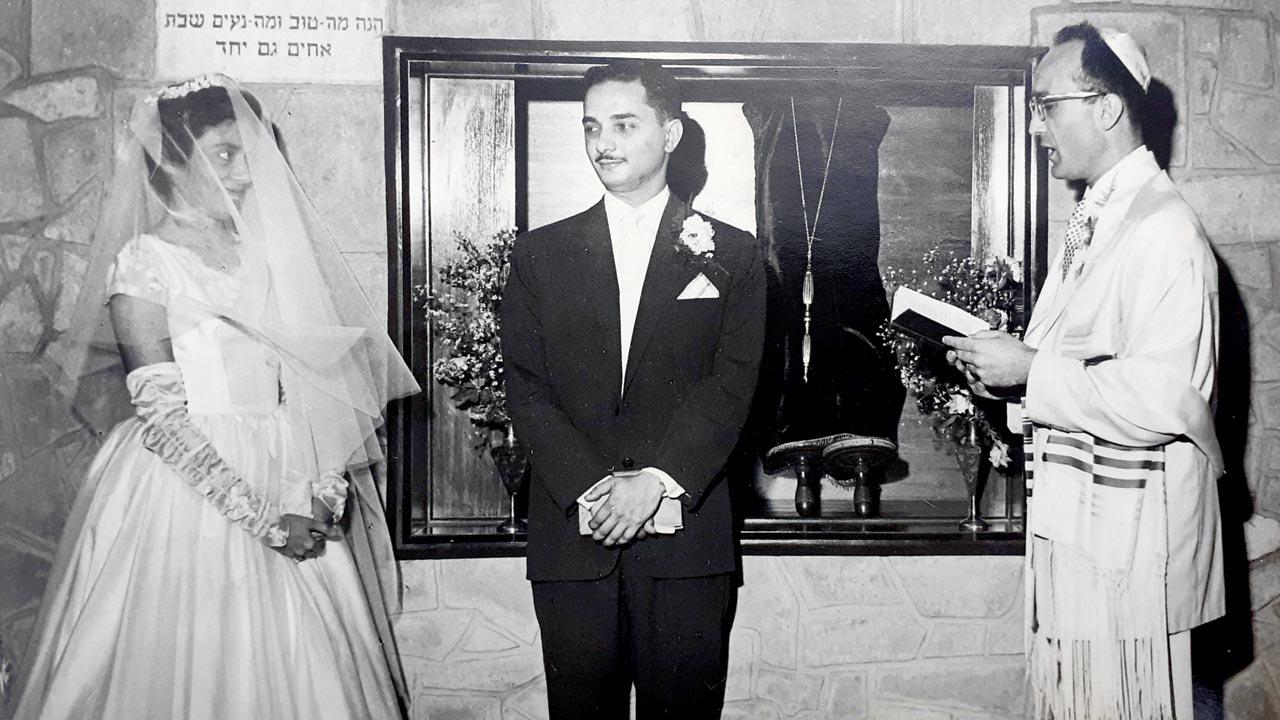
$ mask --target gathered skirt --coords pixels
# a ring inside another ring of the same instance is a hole
[[[131,418],[115,428],[94,460],[69,517],[28,652],[16,716],[20,720],[250,720],[399,718],[400,713],[392,678],[351,553],[345,542],[329,542],[323,556],[295,564],[232,523],[142,444],[142,423]],[[191,415],[228,464],[249,479],[277,472],[286,436],[280,412],[261,415]]]

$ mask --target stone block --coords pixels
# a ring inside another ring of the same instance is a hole
[[[693,0],[654,0],[645,3],[613,2],[602,3],[594,0],[557,0],[539,3],[533,17],[535,36],[542,39],[637,40],[691,41],[699,39],[694,20],[696,15],[691,6]]]
[[[441,600],[444,607],[475,609],[496,625],[526,643],[531,643],[537,633],[537,623],[533,611],[530,587],[525,576],[524,558],[441,560]]]
[[[467,654],[486,655],[491,655],[518,649],[521,646],[519,642],[482,621],[474,624],[462,644],[460,649]]]
[[[1256,164],[1252,156],[1243,150],[1212,126],[1208,116],[1192,116],[1184,127],[1190,126],[1190,167],[1199,170],[1229,170],[1252,169]]]
[[[1125,8],[1114,11],[1107,9],[1063,12],[1056,10],[1035,15],[1035,44],[1049,46],[1056,31],[1064,26],[1087,20],[1096,25],[1113,27],[1130,33],[1146,50],[1153,78],[1160,80],[1170,88],[1175,99],[1185,97],[1186,80],[1185,73],[1185,35],[1181,17],[1171,12],[1144,8],[1138,13]]]
[[[955,2],[951,0],[916,0],[914,40],[921,43],[954,44],[985,44],[1022,46],[1027,44],[1031,35],[1032,21],[1032,10],[1045,4],[1042,0],[993,0],[985,2]]]
[[[1226,717],[1232,720],[1248,720],[1254,718],[1271,718],[1280,717],[1280,704],[1277,700],[1275,686],[1268,674],[1265,661],[1261,659],[1256,659],[1249,667],[1233,676],[1226,683],[1224,697],[1227,713]]]
[[[46,123],[75,118],[95,118],[101,116],[104,106],[98,81],[92,76],[74,76],[34,83],[5,93],[4,101],[34,115]]]
[[[743,558],[744,585],[739,594],[734,627],[757,630],[761,639],[760,661],[776,667],[796,669],[797,665],[798,602],[797,596],[780,567],[781,563],[791,558],[782,559],[769,557],[754,556]]]
[[[543,675],[543,665],[540,652],[524,652],[515,654],[471,659],[451,659],[445,663],[417,658],[413,665],[412,686],[416,691],[425,690],[469,691],[488,693],[504,693],[533,681]]]
[[[926,618],[995,618],[1006,613],[1021,593],[1022,559],[1015,557],[903,557],[893,559],[891,566],[898,576],[917,611]]]
[[[80,0],[42,0],[31,7],[31,74],[36,75],[72,68],[98,65],[126,79],[149,80],[155,76],[154,51],[156,40],[154,17],[154,0],[116,0],[112,2],[85,3]]]
[[[927,632],[910,611],[902,608],[864,608],[851,606],[812,612],[802,622],[801,660],[805,667],[821,667],[846,664],[910,660],[916,656]]]
[[[1251,370],[1251,379],[1254,384],[1272,382],[1280,380],[1280,335],[1274,334],[1280,331],[1280,314],[1269,312],[1255,322],[1250,332]]]
[[[46,134],[43,139],[44,150],[43,154],[49,188],[56,203],[64,204],[88,182],[94,182],[94,175],[106,176],[109,172],[110,151],[107,144],[110,139],[108,127],[101,123],[81,123],[60,131]]]
[[[22,65],[20,61],[0,46],[0,90],[2,90],[14,82],[22,77],[23,73]],[[0,23],[0,27],[3,27],[3,23]]]
[[[761,700],[751,700],[753,701],[726,702],[721,714],[721,720],[777,720],[782,717],[778,709],[769,702]]]
[[[993,655],[1023,655],[1025,651],[1024,644],[1025,613],[1024,606],[1024,595],[1020,592],[1018,598],[1011,610],[999,619],[990,623],[987,627],[987,653]]]
[[[1265,245],[1234,244],[1215,248],[1220,262],[1225,265],[1235,285],[1270,293],[1272,286],[1272,277],[1270,255]]]
[[[12,476],[18,468],[17,459],[17,455],[11,450],[7,449],[0,453],[0,483]]]
[[[901,42],[903,34],[896,0],[792,0],[788,2],[770,2],[762,12],[756,14],[759,29],[755,32],[758,39],[766,41],[893,42]],[[708,39],[716,37],[712,22],[707,20]]]
[[[791,716],[803,711],[817,710],[823,683],[823,676],[819,674],[811,674],[763,668],[758,673],[756,688],[756,696],[761,699],[771,701],[786,715]]]
[[[1249,586],[1251,602],[1251,609],[1255,612],[1280,597],[1280,556],[1273,556],[1250,567]]]
[[[1020,658],[988,658],[979,663],[968,661],[954,661],[921,667],[917,666],[886,668],[879,672],[876,696],[927,705],[938,705],[960,709],[1012,714],[1022,710],[1025,699],[1026,682],[1024,661]]]
[[[502,720],[502,704],[499,698],[471,695],[455,695],[425,692],[413,694],[412,712],[414,720],[491,720]]]
[[[0,389],[7,391],[17,436],[19,456],[26,459],[58,439],[81,429],[81,424],[73,417],[65,400],[51,385],[43,370],[36,365],[21,365],[5,367],[4,382],[0,384]]]
[[[264,109],[279,128],[293,172],[340,249],[345,252],[386,252],[387,243],[381,89],[372,87],[295,86],[252,87],[262,101]]]
[[[922,658],[932,658],[983,655],[984,651],[986,628],[977,624],[947,623],[936,623],[930,629],[921,652]]]
[[[1215,15],[1191,15],[1186,17],[1187,43],[1188,52],[1204,53],[1210,55],[1216,55],[1219,51],[1221,44],[1221,29],[1219,17]]]
[[[1255,561],[1280,549],[1280,521],[1254,513],[1244,525],[1245,542],[1249,561]],[[1264,507],[1263,509],[1276,514],[1280,514],[1280,502],[1273,507]]]
[[[82,254],[69,249],[62,252],[61,273],[53,323],[53,329],[60,332],[68,329],[73,311],[81,289],[81,284],[87,269],[87,260]]]
[[[547,690],[545,678],[539,678],[536,682],[509,695],[504,699],[503,704],[504,713],[517,713],[520,717],[532,720],[545,720],[548,712],[547,703]]]
[[[1266,20],[1254,18],[1229,17],[1224,20],[1222,35],[1221,69],[1225,78],[1231,81],[1259,87],[1269,87],[1272,82],[1272,57]]]
[[[26,120],[16,117],[0,118],[0,222],[28,219],[39,215],[43,209],[42,180],[38,167],[31,133]]]
[[[1192,56],[1188,59],[1189,71],[1189,95],[1188,104],[1192,114],[1201,114],[1208,113],[1212,106],[1213,95],[1217,77],[1217,67],[1215,62],[1208,58]]]
[[[861,720],[867,716],[868,689],[866,676],[862,673],[832,673],[827,678],[825,698],[822,705],[825,717],[846,720]]]
[[[754,683],[754,669],[758,661],[761,640],[755,631],[735,628],[731,630],[729,650],[728,673],[725,695],[725,702],[751,699]]]
[[[25,459],[21,457],[23,448],[16,448],[19,459],[19,469],[0,486],[0,507],[5,508],[7,522],[14,536],[23,537],[28,551],[51,561],[73,499],[65,490],[64,471],[50,447]]]
[[[799,590],[805,606],[812,609],[846,604],[876,606],[896,604],[903,601],[902,594],[896,587],[882,560],[874,557],[822,557],[789,557],[783,567]]]
[[[2,263],[2,274],[10,275],[18,272],[28,249],[31,244],[31,239],[26,237],[14,235],[1,235],[0,240],[0,263]]]
[[[108,173],[104,172],[69,200],[70,204],[61,208],[61,213],[47,224],[42,233],[44,237],[53,240],[84,246],[88,246],[91,242],[98,220],[102,195],[102,178]]]
[[[1196,212],[1215,246],[1241,242],[1255,243],[1262,239],[1280,238],[1280,214],[1273,211],[1280,206],[1280,177],[1252,175],[1245,176],[1204,177],[1187,179],[1179,183],[1179,191]]]
[[[533,9],[537,4],[521,0],[400,0],[392,3],[394,27],[396,34],[434,36],[491,38],[534,38]]]
[[[445,660],[458,644],[474,620],[475,612],[470,610],[436,610],[430,611],[401,613],[394,621],[398,649],[402,655],[440,662]]]
[[[1266,162],[1272,164],[1280,164],[1280,136],[1273,131],[1280,119],[1280,98],[1268,95],[1257,95],[1230,89],[1221,91],[1215,118],[1217,125],[1222,131]]]
[[[951,714],[945,711],[892,703],[874,702],[871,709],[870,717],[876,720],[950,720]]]
[[[1255,406],[1255,411],[1265,427],[1269,429],[1280,429],[1280,384],[1270,384],[1262,387],[1256,385],[1254,390]],[[1258,341],[1274,345],[1280,344],[1280,338],[1274,336],[1259,336]],[[1274,327],[1275,323],[1268,323],[1269,327]]]
[[[440,561],[430,560],[415,560],[399,562],[400,579],[402,590],[402,611],[406,613],[410,612],[436,609],[439,605],[439,597],[436,570]]]
[[[706,41],[736,42],[747,42],[760,41],[772,33],[765,20],[772,4],[769,0],[695,0],[692,4],[693,11],[701,14],[700,22]]]
[[[10,286],[9,292],[0,301],[0,346],[8,353],[32,353],[43,334],[45,323],[34,293],[28,284]]]

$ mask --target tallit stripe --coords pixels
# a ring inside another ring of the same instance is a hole
[[[1111,468],[1148,470],[1151,471],[1164,470],[1164,462],[1160,459],[1150,458],[1130,460],[1124,460],[1112,458],[1101,455],[1094,455],[1094,464]]]
[[[1094,484],[1123,489],[1141,489],[1146,486],[1146,477],[1124,477],[1114,473],[1110,474],[1101,474],[1094,464],[1069,455],[1046,453],[1042,456],[1044,462],[1072,468],[1088,475]]]

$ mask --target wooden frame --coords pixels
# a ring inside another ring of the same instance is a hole
[[[524,539],[492,533],[498,517],[453,517],[431,514],[434,472],[441,471],[427,419],[439,402],[428,368],[431,352],[422,313],[413,310],[413,288],[430,278],[432,217],[427,206],[428,168],[428,78],[498,79],[515,89],[507,112],[514,118],[514,165],[494,175],[503,186],[493,194],[513,193],[513,206],[503,206],[522,230],[528,222],[528,113],[531,101],[576,98],[576,80],[587,67],[618,58],[641,58],[661,62],[683,79],[693,100],[730,101],[755,92],[857,93],[859,98],[928,106],[974,106],[974,136],[995,134],[1003,152],[973,158],[974,175],[998,180],[975,185],[970,200],[976,220],[972,243],[992,243],[1023,266],[1027,313],[1047,268],[1047,161],[1026,136],[1025,94],[1029,92],[1031,70],[1042,49],[1013,47],[828,44],[762,44],[524,41],[386,36],[384,40],[384,75],[389,285],[389,331],[425,388],[422,395],[394,404],[388,418],[388,515],[399,558],[520,555]],[[740,535],[744,552],[791,554],[955,554],[1016,553],[1022,550],[1020,486],[1009,485],[1005,493],[1006,512],[982,535],[958,532],[952,519],[899,513],[873,521],[840,516],[803,519],[767,509],[745,519]],[[988,97],[997,117],[984,116],[976,97]],[[978,232],[979,223],[1003,230]]]

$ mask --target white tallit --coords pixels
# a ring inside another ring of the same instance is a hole
[[[1023,414],[1029,424],[1028,479],[1035,486],[1028,507],[1028,646],[1036,718],[1172,718],[1167,634],[1221,615],[1221,554],[1215,481],[1222,467],[1211,411],[1217,339],[1217,265],[1194,216],[1145,148],[1138,148],[1095,183],[1084,199],[1098,198],[1094,236],[1064,280],[1057,259],[1028,326],[1027,343],[1038,349],[1028,380]]]

